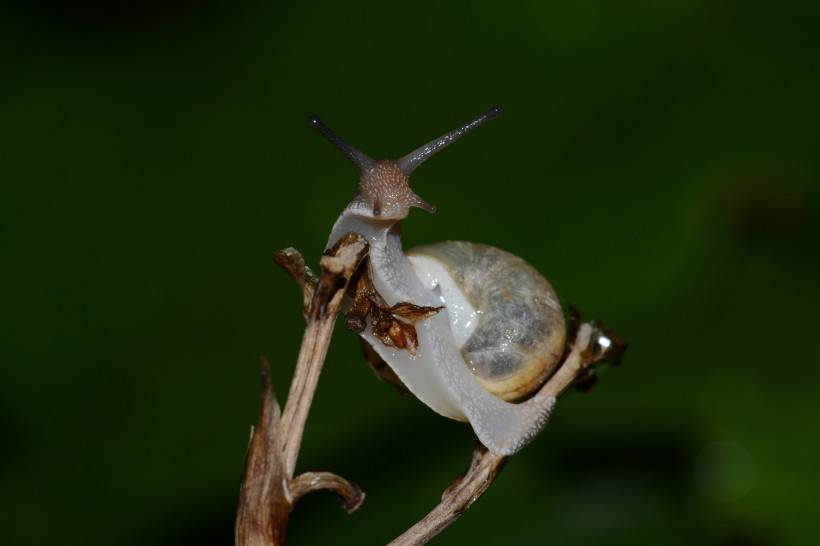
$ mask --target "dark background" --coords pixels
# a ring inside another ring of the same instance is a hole
[[[230,544],[238,482],[258,399],[258,355],[270,355],[279,396],[285,396],[303,325],[297,288],[270,260],[275,249],[294,244],[315,264],[333,221],[355,189],[355,169],[307,126],[306,117],[314,113],[374,157],[396,157],[498,103],[506,115],[429,161],[413,178],[415,191],[440,208],[436,216],[414,211],[404,227],[407,246],[452,238],[491,243],[525,257],[550,279],[564,302],[606,322],[631,342],[623,367],[606,370],[593,393],[563,398],[548,429],[508,465],[493,488],[435,544],[668,545],[813,545],[818,543],[818,341],[820,69],[817,42],[818,10],[790,3],[693,1],[461,2],[157,2],[30,2],[0,7],[0,241],[3,314],[0,326],[0,516],[3,544],[128,545]],[[290,544],[383,544],[431,509],[444,486],[466,466],[471,448],[470,430],[381,385],[361,361],[355,336],[338,328],[307,427],[299,468],[333,470],[361,484],[368,497],[360,513],[347,517],[329,494],[315,494],[299,504],[291,523]]]

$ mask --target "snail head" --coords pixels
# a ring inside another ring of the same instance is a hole
[[[409,214],[410,207],[418,207],[432,214],[437,209],[412,191],[409,185],[409,177],[416,168],[439,151],[484,123],[500,116],[502,112],[501,108],[496,106],[467,123],[418,148],[398,160],[374,160],[346,142],[328,127],[316,116],[309,118],[310,126],[317,130],[340,150],[359,170],[359,180],[357,193],[352,204],[374,218],[388,220],[401,220]]]

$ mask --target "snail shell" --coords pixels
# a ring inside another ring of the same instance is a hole
[[[442,304],[447,308],[453,335],[466,364],[485,389],[503,400],[513,401],[522,399],[538,388],[556,367],[562,355],[566,333],[564,318],[556,294],[546,279],[524,260],[510,253],[488,245],[456,241],[447,241],[411,249],[407,254],[417,275],[430,290],[439,287]]]

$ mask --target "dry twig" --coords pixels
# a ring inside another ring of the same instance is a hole
[[[347,234],[321,258],[322,274],[317,280],[305,265],[302,256],[294,249],[287,249],[277,254],[276,261],[297,280],[303,291],[307,324],[284,412],[280,413],[280,408],[271,388],[269,366],[266,360],[262,359],[262,398],[258,422],[252,434],[241,486],[235,529],[235,546],[278,546],[283,545],[289,516],[296,501],[311,490],[328,489],[337,494],[348,512],[356,511],[365,497],[357,486],[332,473],[307,473],[294,478],[295,466],[308,413],[327,352],[335,322],[347,284],[368,250],[367,241],[355,234]]]

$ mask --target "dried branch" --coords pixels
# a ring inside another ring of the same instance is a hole
[[[314,294],[315,288],[318,283],[318,279],[311,269],[306,265],[303,257],[299,251],[291,246],[277,252],[274,256],[275,262],[290,275],[291,275],[301,288],[303,293],[303,314],[307,319],[307,313]]]
[[[293,475],[307,417],[345,290],[348,283],[368,250],[368,243],[357,234],[347,234],[321,258],[322,273],[318,280],[306,266],[301,254],[291,248],[278,252],[275,261],[297,280],[302,290],[305,304],[304,311],[307,322],[285,409],[281,414],[271,386],[269,364],[262,358],[262,398],[258,422],[252,433],[242,480],[235,529],[235,546],[281,546],[284,542],[288,520],[294,504],[306,493],[321,489],[329,489],[339,495],[346,510],[351,513],[361,505],[364,496],[356,485],[330,473],[306,473],[294,479]]]
[[[307,416],[324,362],[336,320],[347,285],[367,251],[369,245],[360,235],[351,233],[344,236],[321,259],[322,272],[315,289],[308,311],[308,321],[297,360],[296,369],[282,418],[282,426],[285,439],[284,450],[285,469],[290,479],[293,475]]]
[[[364,501],[365,495],[357,485],[351,483],[337,475],[327,472],[306,472],[293,479],[290,483],[290,493],[294,504],[304,495],[310,492],[325,489],[336,493],[342,503],[343,508],[349,513],[356,511]]]
[[[287,520],[291,507],[288,496],[281,455],[283,437],[281,433],[280,416],[280,408],[270,383],[270,366],[264,356],[261,360],[262,374],[262,388],[260,409],[257,425],[253,428],[240,490],[239,504],[235,528],[235,545],[260,546],[277,545],[283,543],[285,527],[275,523]]]
[[[487,490],[503,467],[508,457],[493,452],[477,442],[471,463],[464,475],[456,480],[444,491],[440,503],[422,519],[389,544],[391,546],[413,546],[425,544],[457,519]],[[557,397],[562,393],[595,364],[599,361],[617,359],[625,349],[625,345],[620,338],[600,323],[582,323],[578,328],[570,351],[556,372],[540,390],[539,394]]]

